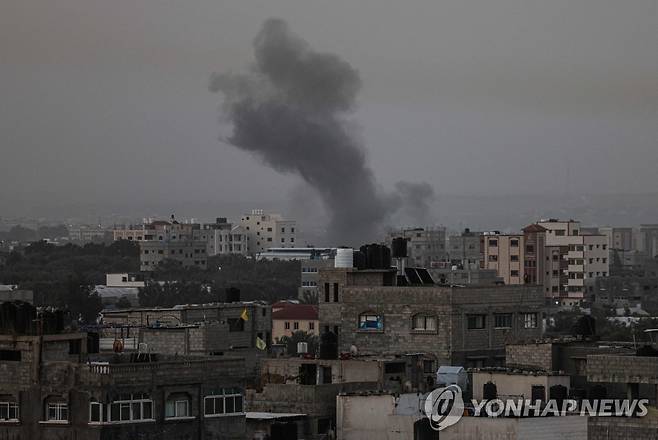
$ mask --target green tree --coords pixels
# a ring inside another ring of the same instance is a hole
[[[297,348],[297,344],[300,342],[307,342],[308,346],[308,354],[315,355],[319,346],[319,338],[313,334],[302,331],[294,331],[291,336],[285,336],[280,339],[279,343],[286,345],[286,351],[288,355],[293,356],[298,355]]]

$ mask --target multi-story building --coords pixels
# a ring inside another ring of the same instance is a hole
[[[495,232],[484,232],[481,238],[483,253],[482,267],[485,269],[492,269],[497,271],[499,277],[502,277],[505,284],[511,284],[516,285],[525,283],[524,275],[525,247],[523,234],[506,235]]]
[[[179,223],[172,217],[172,222],[157,221],[144,225],[144,229],[142,239],[139,243],[140,249],[140,270],[146,272],[155,270],[162,261],[172,260],[184,267],[197,267],[205,270],[207,263],[207,235],[197,223]]]
[[[336,333],[338,352],[356,352],[366,355],[400,355],[411,352],[422,353],[434,360],[435,365],[487,366],[504,364],[504,344],[513,340],[539,338],[543,332],[542,314],[544,299],[540,286],[486,286],[444,287],[431,284],[419,286],[398,286],[395,270],[337,268],[320,271],[323,294],[320,295],[319,312],[321,331]]]
[[[100,226],[79,225],[81,226],[72,226],[68,227],[69,235],[69,240],[72,242],[79,243],[102,242],[111,240],[111,231]]]
[[[69,333],[46,330],[51,326],[31,322],[29,328],[18,329],[0,318],[0,420],[3,439],[87,439],[91,440],[141,438],[151,439],[166,438],[243,439],[245,434],[244,377],[244,360],[236,357],[213,358],[209,357],[170,356],[154,353],[98,353],[97,343],[85,333]],[[44,324],[47,320],[41,316],[37,319]]]
[[[204,224],[202,228],[202,238],[207,239],[207,252],[208,256],[225,255],[233,254],[238,255],[248,255],[248,237],[244,229],[241,225],[234,225],[225,218],[217,218],[215,223],[208,224]]]
[[[261,209],[255,209],[249,214],[243,215],[240,223],[247,237],[248,249],[249,254],[254,254],[265,251],[266,249],[274,247],[285,248],[293,248],[299,245],[297,240],[296,221],[292,220],[285,220],[280,214],[267,214]]]
[[[546,249],[545,242],[546,229],[536,224],[527,226],[523,229],[524,241],[524,282],[528,284],[544,285],[546,259],[545,256]]]
[[[441,267],[446,265],[447,254],[446,249],[446,228],[442,226],[435,226],[424,228],[407,228],[391,231],[388,236],[388,243],[391,247],[393,239],[401,237],[407,239],[408,265],[427,268]]]
[[[448,243],[448,258],[451,266],[455,265],[466,270],[480,268],[480,262],[482,254],[481,249],[481,232],[474,232],[467,228],[461,234],[449,236]]]
[[[541,221],[536,224],[546,229],[545,237],[546,249],[546,268],[544,282],[545,293],[552,298],[559,301],[564,305],[575,305],[584,299],[587,284],[597,277],[605,277],[609,275],[609,259],[608,238],[604,235],[586,235],[581,233],[580,223],[572,220],[562,221],[551,219]]]
[[[658,224],[641,224],[639,231],[639,243],[638,249],[645,254],[650,258],[654,258],[658,256]]]
[[[634,239],[634,233],[633,228],[629,227],[598,227],[598,233],[606,236],[608,240],[608,247],[611,252],[617,250],[615,251],[629,252],[635,250]]]

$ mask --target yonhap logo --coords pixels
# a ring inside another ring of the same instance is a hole
[[[461,388],[457,385],[450,385],[445,387],[434,390],[427,396],[424,407],[425,413],[429,420],[431,428],[438,431],[442,430],[457,423],[462,417],[464,410],[464,405]]]

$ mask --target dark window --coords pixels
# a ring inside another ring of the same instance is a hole
[[[0,361],[21,361],[21,351],[15,350],[0,350]]]
[[[330,283],[326,283],[324,284],[325,298],[325,302],[330,302]]]
[[[229,332],[239,332],[244,331],[244,321],[240,318],[229,318],[227,321],[229,325]]]
[[[77,339],[79,340],[73,340],[69,341],[69,354],[72,355],[77,355],[81,353],[81,340]]]
[[[486,315],[468,315],[467,318],[467,328],[470,329],[484,329],[486,325]]]
[[[334,302],[338,302],[339,300],[339,294],[338,296],[339,288],[338,283],[334,283],[333,286],[333,298]]]
[[[385,365],[385,369],[384,373],[387,374],[398,374],[405,373],[406,369],[406,364],[403,362],[395,362],[393,363],[386,363]]]
[[[495,323],[494,327],[499,328],[511,328],[512,326],[512,314],[508,314],[507,313],[503,314],[495,314],[494,317]]]

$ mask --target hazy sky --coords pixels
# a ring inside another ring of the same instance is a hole
[[[218,142],[218,95],[207,91],[211,72],[245,69],[252,61],[252,41],[265,18],[281,17],[317,50],[336,53],[358,69],[364,84],[355,114],[378,181],[386,190],[400,180],[429,182],[438,194],[564,193],[566,176],[576,193],[658,192],[658,2],[654,0],[331,0],[2,0],[0,14],[0,216],[36,206],[91,203],[121,206],[240,201],[286,200],[299,183],[298,177],[278,175],[244,152]]]

